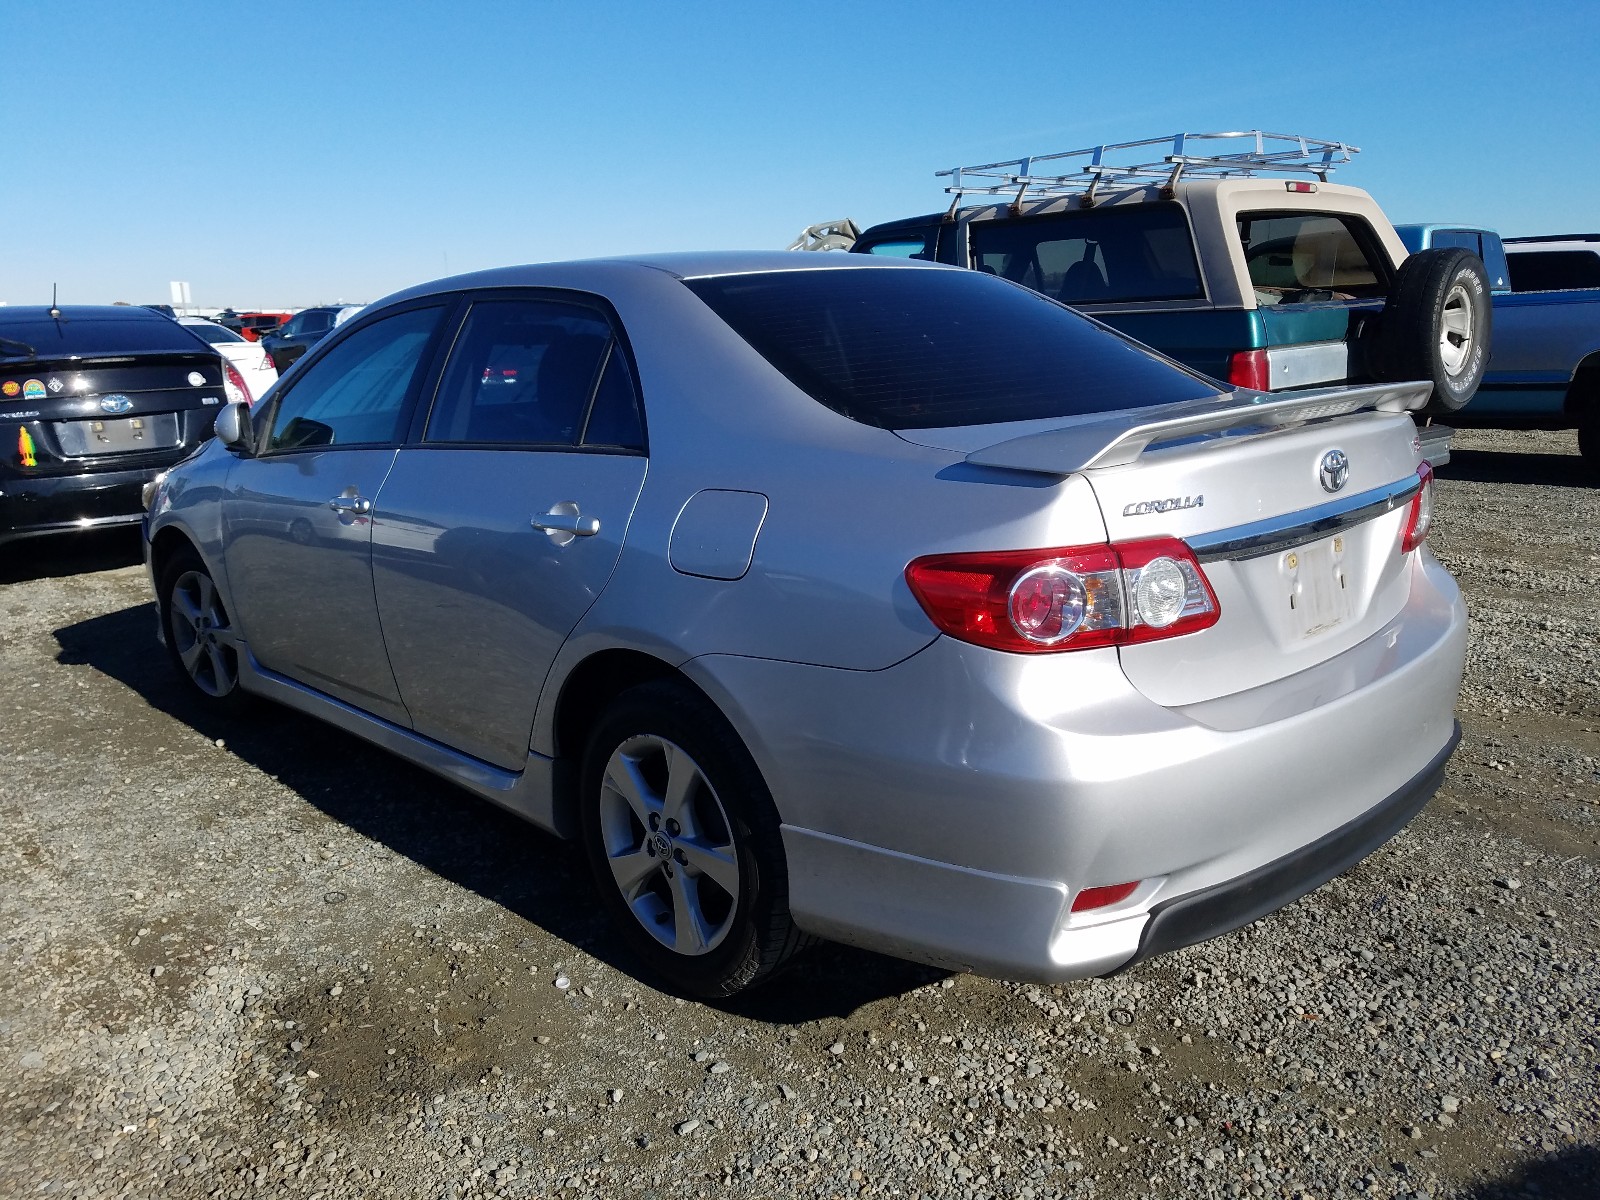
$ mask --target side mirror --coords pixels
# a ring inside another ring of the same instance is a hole
[[[238,402],[225,405],[218,414],[215,423],[215,434],[220,443],[229,450],[237,453],[247,451],[252,430],[249,419],[249,410],[247,405]]]

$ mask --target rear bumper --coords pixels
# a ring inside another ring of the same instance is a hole
[[[1396,835],[1421,810],[1442,785],[1446,766],[1461,736],[1458,722],[1446,747],[1408,783],[1366,813],[1303,848],[1233,880],[1152,907],[1136,953],[1123,968],[1149,957],[1206,941],[1274,912],[1348,870]]]
[[[141,491],[143,484],[166,468],[159,464],[134,470],[65,476],[0,478],[0,543],[22,538],[139,523],[142,517]]]
[[[1285,680],[1185,708],[1162,708],[1131,687],[1112,650],[1057,656],[1004,656],[943,640],[885,672],[849,672],[734,658],[698,659],[685,667],[733,720],[761,767],[782,815],[791,909],[799,926],[819,936],[949,968],[1047,982],[1097,975],[1245,923],[1317,887],[1393,835],[1432,794],[1458,734],[1453,714],[1466,644],[1466,613],[1453,579],[1424,553],[1414,565],[1410,600],[1391,623],[1346,652]],[[1101,910],[1071,912],[1077,891],[1140,880],[1133,895]]]

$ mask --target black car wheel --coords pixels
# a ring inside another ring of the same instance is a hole
[[[1489,361],[1492,312],[1487,275],[1480,258],[1461,248],[1427,250],[1411,255],[1401,264],[1369,343],[1369,369],[1376,379],[1393,382],[1427,380],[1435,386],[1427,411],[1434,413],[1457,412],[1472,398],[1483,378]]]
[[[668,681],[641,686],[618,696],[592,732],[583,764],[581,821],[585,849],[602,902],[638,955],[656,972],[693,995],[726,997],[770,977],[806,941],[790,920],[787,904],[787,876],[776,810],[759,770],[737,734],[709,701],[686,685]]]
[[[1579,449],[1588,472],[1594,482],[1600,485],[1600,395],[1592,398],[1579,410],[1577,427]]]
[[[232,711],[242,706],[246,698],[239,686],[239,651],[232,622],[209,571],[196,552],[187,549],[174,554],[162,567],[159,589],[161,616],[170,661],[195,692],[213,707]]]

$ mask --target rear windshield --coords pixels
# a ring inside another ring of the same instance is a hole
[[[248,341],[237,333],[222,326],[208,323],[182,326],[209,343],[213,344],[228,343],[242,343]]]
[[[858,422],[889,429],[922,429],[1068,417],[1163,404],[1219,394],[1215,385],[1061,305],[1015,285],[972,271],[886,267],[879,269],[817,269],[695,279],[685,283],[764,358],[818,402]]]
[[[38,359],[74,356],[91,358],[137,352],[164,352],[197,353],[207,349],[190,331],[168,318],[152,316],[148,319],[125,319],[64,316],[59,322],[46,317],[17,319],[0,315],[0,337],[25,343],[33,349]],[[21,357],[6,353],[0,361]]]
[[[975,220],[969,225],[973,267],[1014,281],[1068,304],[1194,299],[1204,296],[1192,240],[1183,209],[1173,202],[1123,207],[1100,207],[1019,220]]]

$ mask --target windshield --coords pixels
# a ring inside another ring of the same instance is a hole
[[[815,269],[693,279],[685,284],[771,364],[820,403],[858,422],[890,429],[921,429],[1067,417],[1163,404],[1220,394],[1218,386],[1066,307],[1022,287],[973,271],[885,267],[881,269]]]

